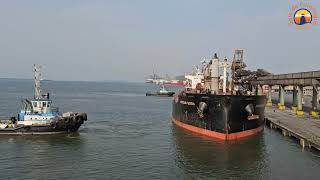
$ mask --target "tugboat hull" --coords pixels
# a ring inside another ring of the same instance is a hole
[[[172,120],[174,124],[188,130],[207,136],[222,140],[235,140],[254,135],[262,131],[265,123],[264,113],[265,103],[265,96],[222,95],[203,94],[190,93],[181,93],[174,97],[173,104]]]
[[[14,127],[8,127],[1,129],[0,130],[0,134],[18,134],[16,135],[23,134],[55,134],[72,132],[76,132],[79,128],[87,119],[87,114],[85,113],[73,113],[68,116],[57,118],[50,122],[50,124],[36,125],[24,125],[19,123],[11,125]]]
[[[6,135],[23,135],[28,134],[32,135],[43,134],[57,134],[64,133],[68,132],[63,130],[59,131],[58,131],[49,126],[22,126],[14,128],[1,129],[0,132],[0,136],[1,134]]]

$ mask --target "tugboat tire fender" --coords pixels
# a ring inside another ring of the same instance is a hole
[[[79,116],[77,115],[73,117],[73,122],[77,122],[79,120]]]
[[[83,121],[86,121],[87,119],[87,114],[86,113],[82,113],[81,116]]]
[[[66,124],[69,123],[69,117],[65,117],[64,120],[64,121]]]

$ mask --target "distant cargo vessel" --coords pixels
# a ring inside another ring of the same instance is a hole
[[[194,132],[222,140],[235,140],[254,135],[263,131],[265,122],[264,113],[266,98],[262,95],[258,95],[251,91],[250,85],[246,83],[245,78],[249,76],[243,68],[247,66],[243,61],[243,50],[236,50],[232,64],[228,63],[226,59],[224,61],[220,61],[216,54],[210,62],[206,62],[202,64],[202,69],[198,69],[193,74],[185,76],[188,80],[185,90],[174,96],[173,100],[172,119],[173,123],[181,127]],[[230,67],[232,71],[232,75],[231,82],[228,82],[227,71]],[[219,71],[221,67],[223,70],[223,74],[221,77]]]
[[[166,78],[162,78],[156,74],[154,72],[153,75],[147,76],[149,77],[145,79],[145,83],[151,83],[161,85],[161,84],[165,84],[167,85],[180,87],[185,85],[184,81],[182,80],[172,79],[167,75],[166,74]]]

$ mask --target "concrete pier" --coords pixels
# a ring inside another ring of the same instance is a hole
[[[300,116],[296,116],[294,112],[290,110],[280,110],[275,107],[267,107],[265,111],[265,116],[267,125],[272,129],[279,129],[284,136],[294,137],[299,141],[302,148],[308,147],[310,148],[312,147],[316,149],[320,150],[320,119],[315,120],[315,119],[308,115]]]
[[[268,100],[266,105],[265,116],[267,125],[269,125],[271,129],[279,129],[283,135],[297,138],[302,148],[309,147],[313,147],[320,150],[320,123],[318,105],[319,104],[318,100],[319,92],[318,88],[320,85],[320,71],[313,71],[311,72],[306,72],[272,75],[261,77],[250,81],[251,86],[256,88],[254,92],[258,94],[258,88],[264,85],[269,85]],[[312,95],[312,101],[311,106],[303,108],[303,87],[313,86]],[[273,99],[279,102],[276,106],[272,106],[272,86],[279,86],[279,92],[278,99]],[[285,100],[286,93],[284,88],[288,86],[294,87],[288,91],[292,91],[292,104],[288,105],[289,98]],[[304,110],[308,109],[309,113],[305,113]],[[286,108],[285,104],[288,107],[292,107],[292,111],[290,108]]]

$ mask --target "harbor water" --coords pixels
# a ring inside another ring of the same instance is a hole
[[[266,128],[264,132],[254,137],[235,142],[221,142],[186,131],[174,126],[171,122],[171,98],[165,97],[146,97],[145,92],[155,90],[155,85],[140,83],[112,82],[77,82],[43,81],[43,90],[50,90],[52,99],[61,111],[79,111],[88,113],[88,120],[80,129],[78,133],[57,135],[35,136],[30,135],[18,136],[0,136],[0,161],[1,179],[140,179],[233,179],[319,179],[320,163],[320,153],[314,150],[302,150],[298,142],[294,139],[282,136],[279,132]],[[30,97],[33,93],[33,80],[0,79],[0,118],[15,116],[21,107],[21,99]]]

